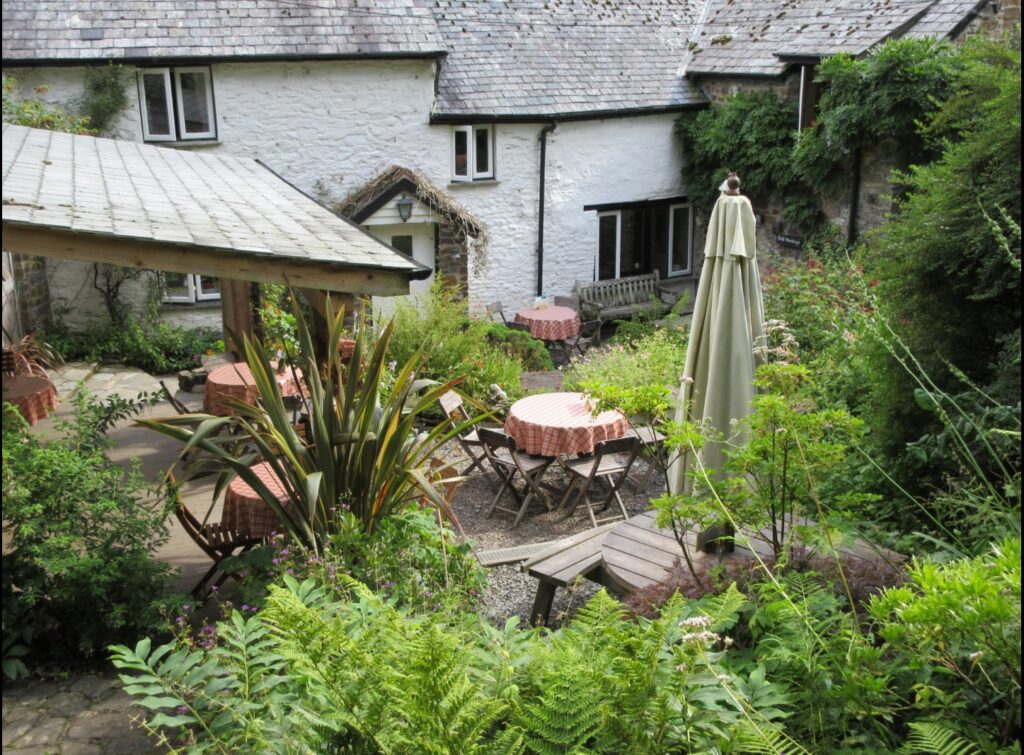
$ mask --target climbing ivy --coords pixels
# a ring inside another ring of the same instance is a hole
[[[111,128],[129,103],[128,92],[128,84],[133,70],[111,63],[106,66],[89,68],[85,74],[84,93],[75,103],[76,108],[80,115],[88,119],[89,125],[102,135],[112,135]]]
[[[814,125],[798,134],[796,104],[769,92],[735,94],[723,103],[697,113],[686,113],[677,121],[676,132],[683,144],[690,195],[700,207],[710,208],[728,171],[735,171],[743,177],[745,191],[758,203],[781,206],[785,220],[808,234],[823,230],[825,221],[821,199],[847,185],[854,154],[864,146],[884,140],[894,141],[894,151],[909,163],[932,157],[933,141],[922,138],[917,125],[928,118],[948,98],[962,62],[959,48],[932,39],[903,39],[889,42],[861,60],[842,53],[821,62],[816,80],[825,86]]]

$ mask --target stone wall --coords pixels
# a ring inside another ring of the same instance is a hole
[[[450,226],[442,223],[437,225],[437,241],[435,269],[447,283],[464,295],[468,295],[468,259],[466,243]]]
[[[46,258],[14,254],[13,259],[14,278],[17,283],[17,296],[18,312],[23,331],[28,333],[52,322],[51,297],[46,271]]]

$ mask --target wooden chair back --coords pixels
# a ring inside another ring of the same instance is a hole
[[[554,371],[526,372],[521,374],[520,381],[522,387],[526,392],[544,390],[561,390],[564,376],[562,371]]]
[[[509,329],[530,333],[530,328],[528,324],[514,321],[515,322],[507,322],[506,325]]]
[[[493,315],[496,314],[500,315],[502,322],[509,324],[503,310],[503,305],[501,301],[495,301],[486,305],[486,310],[489,317],[493,319]]]

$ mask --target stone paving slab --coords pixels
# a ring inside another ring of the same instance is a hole
[[[26,681],[4,682],[2,694],[2,745],[4,753],[52,753],[56,755],[122,755],[166,752],[135,721],[145,714],[146,710],[132,704],[132,700],[121,688],[121,684],[115,673],[79,675],[62,681]]]

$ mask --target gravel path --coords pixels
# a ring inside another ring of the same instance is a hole
[[[512,528],[513,515],[499,511],[489,518],[486,513],[495,495],[486,478],[477,471],[458,485],[453,501],[453,507],[464,530],[481,551],[561,539],[584,531],[592,526],[582,504],[569,519],[565,519],[562,511],[547,512],[540,502],[533,503],[518,527]],[[488,585],[482,595],[478,609],[481,614],[497,622],[503,622],[510,616],[528,617],[537,588],[537,580],[520,571],[519,564],[507,564],[488,568]],[[557,590],[549,624],[556,626],[600,589],[596,583],[583,580],[572,590]],[[664,484],[656,472],[651,474],[646,492],[638,490],[639,485],[628,481],[621,492],[629,515],[639,514],[648,507],[650,498],[660,494]],[[553,465],[546,473],[544,480],[561,490],[568,488],[569,480],[564,470]],[[458,445],[453,442],[443,448],[446,461],[458,463],[457,469],[464,469],[469,465]],[[646,473],[646,462],[637,460],[633,476],[642,480]],[[506,493],[504,504],[510,504],[513,499]],[[557,494],[552,494],[554,504],[558,504]]]

